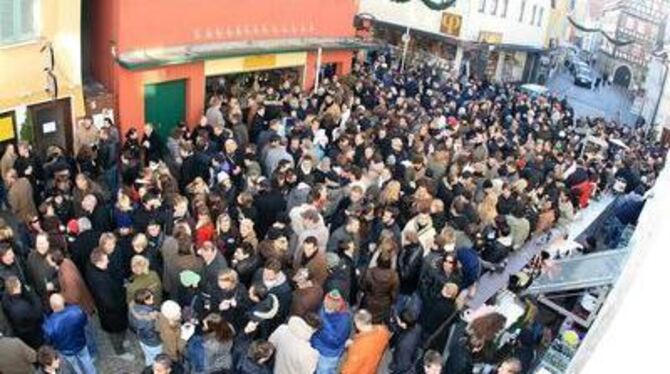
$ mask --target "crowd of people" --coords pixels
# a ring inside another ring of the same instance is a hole
[[[271,88],[259,82],[238,97],[215,94],[198,125],[179,124],[165,140],[150,123],[121,135],[111,120],[99,129],[86,119],[77,127],[73,156],[55,145],[39,156],[24,142],[7,146],[0,163],[4,186],[1,203],[8,208],[0,225],[0,330],[0,371],[4,373],[96,373],[99,339],[106,334],[117,356],[133,361],[128,345],[139,341],[146,373],[184,373],[373,374],[383,367],[390,373],[471,374],[476,363],[488,363],[493,374],[526,373],[531,364],[528,354],[498,356],[493,346],[506,321],[504,316],[492,312],[463,319],[459,313],[476,291],[481,274],[503,270],[508,255],[520,249],[531,237],[568,223],[593,197],[617,184],[621,191],[641,194],[652,185],[664,162],[665,148],[648,141],[642,132],[599,119],[575,118],[567,101],[554,96],[531,96],[512,85],[466,77],[427,63],[408,64],[402,72],[393,54],[381,52],[356,63],[350,75],[325,77],[317,89],[307,92],[290,80]],[[586,138],[619,139],[628,146],[612,144],[606,150],[592,147]]]

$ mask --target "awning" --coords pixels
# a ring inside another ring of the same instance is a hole
[[[319,48],[326,50],[343,50],[376,49],[381,47],[380,45],[353,38],[299,38],[297,39],[280,39],[253,41],[243,41],[188,45],[142,49],[125,52],[118,55],[116,59],[119,64],[129,70],[136,70],[168,65],[183,64],[198,61],[231,57],[305,51],[315,51]]]

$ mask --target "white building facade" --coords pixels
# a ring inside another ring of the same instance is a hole
[[[389,28],[402,33],[408,26],[411,38],[410,47],[427,50],[451,61],[458,67],[466,66],[494,80],[515,81],[543,80],[540,64],[540,56],[545,49],[545,40],[551,8],[552,0],[456,0],[453,6],[443,11],[432,10],[424,5],[421,0],[413,0],[406,2],[395,2],[388,0],[360,0],[358,13],[371,17],[375,23],[375,32],[379,28]],[[397,38],[391,37],[389,41],[395,43]]]

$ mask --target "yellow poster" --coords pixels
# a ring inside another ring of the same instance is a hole
[[[243,66],[245,70],[249,70],[268,69],[274,68],[276,64],[276,54],[267,54],[265,55],[254,55],[245,57],[243,62]]]
[[[0,116],[0,142],[3,141],[10,140],[15,138],[15,133],[14,118],[12,114],[4,115]]]

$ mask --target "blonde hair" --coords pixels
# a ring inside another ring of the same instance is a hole
[[[220,280],[230,282],[236,285],[238,282],[238,275],[236,271],[231,268],[221,270],[218,274],[219,281]]]
[[[137,267],[141,267],[141,274],[148,274],[149,272],[149,266],[150,264],[148,259],[141,255],[134,255],[131,260],[131,268]]]
[[[116,207],[120,210],[124,212],[126,212],[132,210],[132,203],[130,198],[128,195],[121,191],[119,191],[117,198],[117,202]]]
[[[145,234],[141,233],[137,233],[132,240],[132,246],[135,247],[140,247],[144,250],[148,245],[148,240]]]
[[[401,196],[401,183],[395,180],[390,180],[387,184],[382,191],[380,197],[380,201],[382,205],[386,205],[393,204],[399,201]]]
[[[480,220],[485,224],[493,223],[495,219],[498,214],[496,204],[497,206],[497,198],[492,194],[487,194],[479,205],[478,208],[478,212]]]

